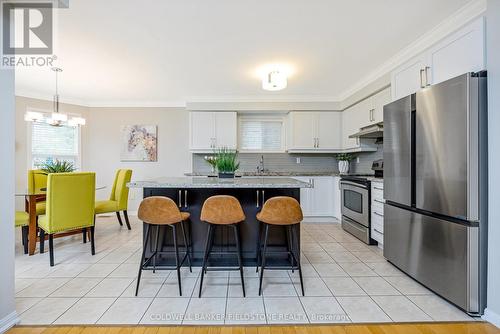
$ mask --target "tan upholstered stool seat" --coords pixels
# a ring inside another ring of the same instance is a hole
[[[141,202],[138,212],[138,218],[142,221],[154,225],[169,225],[178,223],[188,219],[190,214],[186,212],[180,212],[175,202],[171,199],[167,197],[157,196],[153,196],[145,199]]]
[[[240,203],[235,197],[227,195],[219,195],[208,198],[204,203],[201,212],[201,220],[212,224],[223,225],[235,224],[245,220],[245,216]]]
[[[257,219],[262,222],[273,225],[291,225],[299,223],[303,220],[303,216],[301,208],[299,202],[295,199],[291,197],[279,196],[268,199],[265,203],[261,211],[257,215]]]

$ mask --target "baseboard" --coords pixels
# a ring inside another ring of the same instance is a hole
[[[0,333],[4,333],[8,331],[11,328],[18,324],[20,320],[18,316],[16,311],[14,311],[2,319],[0,321]]]
[[[483,314],[482,319],[486,320],[487,322],[491,323],[497,327],[500,328],[500,314],[496,313],[491,310],[487,308],[484,311],[484,316]]]
[[[303,222],[306,223],[339,223],[339,221],[337,218],[333,217],[304,217]]]

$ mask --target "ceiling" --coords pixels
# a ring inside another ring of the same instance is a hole
[[[71,0],[68,9],[58,9],[56,54],[58,66],[65,69],[60,78],[61,99],[91,105],[115,103],[120,104],[170,105],[181,104],[188,100],[219,99],[264,100],[338,100],[369,73],[466,4],[469,0],[255,0],[251,1],[237,0]],[[30,69],[18,68],[16,72],[16,91],[19,95],[52,96],[54,89],[54,73],[46,68]],[[287,89],[277,92],[263,91],[256,73],[259,67],[270,63],[286,64],[293,70]]]

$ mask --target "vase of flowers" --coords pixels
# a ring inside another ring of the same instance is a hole
[[[240,163],[236,161],[237,157],[237,151],[225,147],[216,150],[214,154],[215,164],[218,174],[219,178],[234,178],[235,174],[239,167]]]
[[[342,174],[347,174],[349,171],[349,162],[354,159],[354,155],[350,153],[340,153],[335,155],[336,160],[338,161],[338,165],[339,173]]]

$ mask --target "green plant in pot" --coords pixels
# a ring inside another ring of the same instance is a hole
[[[217,149],[214,153],[215,161],[215,165],[218,172],[219,178],[234,178],[234,173],[238,170],[240,163],[236,161],[237,157],[237,151],[225,147]]]
[[[355,158],[355,155],[351,153],[339,153],[335,155],[335,159],[338,161],[338,165],[339,173],[342,174],[347,174],[349,171],[349,162]]]
[[[53,173],[61,173],[74,172],[75,170],[73,163],[66,161],[61,161],[57,159],[54,161],[51,160],[46,162],[41,166],[41,170],[48,174]]]

